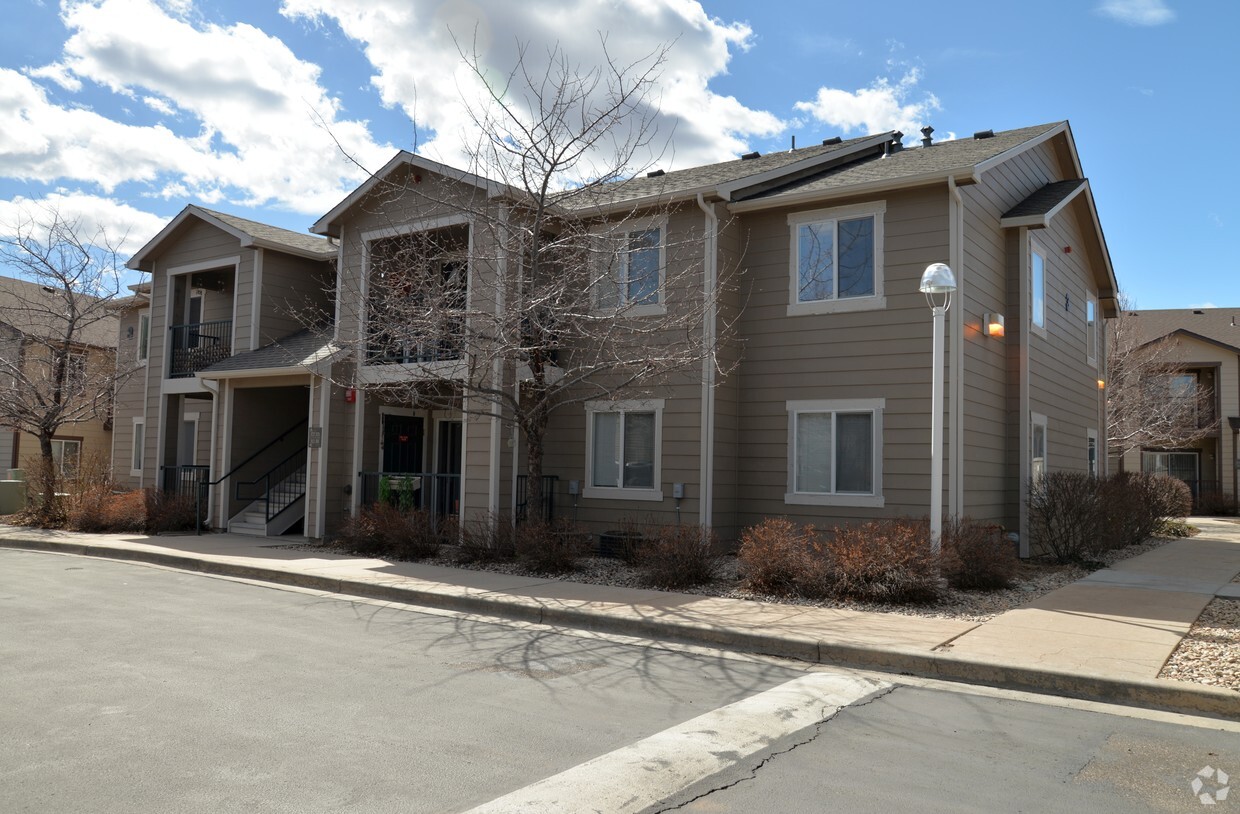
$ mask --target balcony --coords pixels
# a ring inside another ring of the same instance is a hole
[[[215,320],[215,321],[176,325],[170,327],[170,378],[187,378],[208,367],[231,356],[232,320]]]

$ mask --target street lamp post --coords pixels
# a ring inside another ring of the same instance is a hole
[[[931,309],[933,322],[931,446],[931,486],[930,515],[931,549],[935,555],[939,555],[941,544],[942,521],[943,435],[944,422],[943,417],[945,319],[956,284],[952,270],[944,263],[933,263],[926,268],[921,279],[919,289],[924,294]]]

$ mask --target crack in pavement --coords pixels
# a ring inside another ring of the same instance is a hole
[[[818,739],[823,732],[823,728],[842,712],[848,709],[855,709],[869,705],[895,692],[901,686],[893,684],[885,689],[875,693],[863,701],[838,707],[827,716],[825,707],[823,719],[816,723],[810,736],[783,749],[769,754],[747,771],[749,775],[739,777],[730,782],[707,790],[678,804],[657,810],[652,814],[663,814],[683,808],[718,792],[733,788],[742,783],[755,779],[759,771],[775,758],[789,753]]]

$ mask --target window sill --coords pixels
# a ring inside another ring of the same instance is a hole
[[[787,316],[794,316],[837,313],[857,312],[875,310],[881,310],[886,308],[886,296],[872,296],[842,299],[792,303],[787,306]]]
[[[590,499],[604,499],[655,502],[662,502],[664,498],[661,490],[645,489],[600,487],[587,486],[583,490],[582,497]]]
[[[641,318],[666,315],[667,311],[664,304],[648,304],[646,305],[629,305],[612,308],[593,308],[593,313],[598,316],[610,316],[621,319],[628,318]]]
[[[794,505],[837,506],[875,508],[880,508],[884,506],[884,499],[883,495],[831,494],[785,493],[785,504]]]

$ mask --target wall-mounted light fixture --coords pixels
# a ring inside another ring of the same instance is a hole
[[[1005,327],[1003,315],[998,313],[986,313],[984,316],[984,326],[983,328],[985,335],[994,338],[1002,338],[1005,334]]]
[[[1105,380],[1101,379],[1098,379],[1097,382],[1098,389],[1100,389],[1101,390],[1105,388]]]

